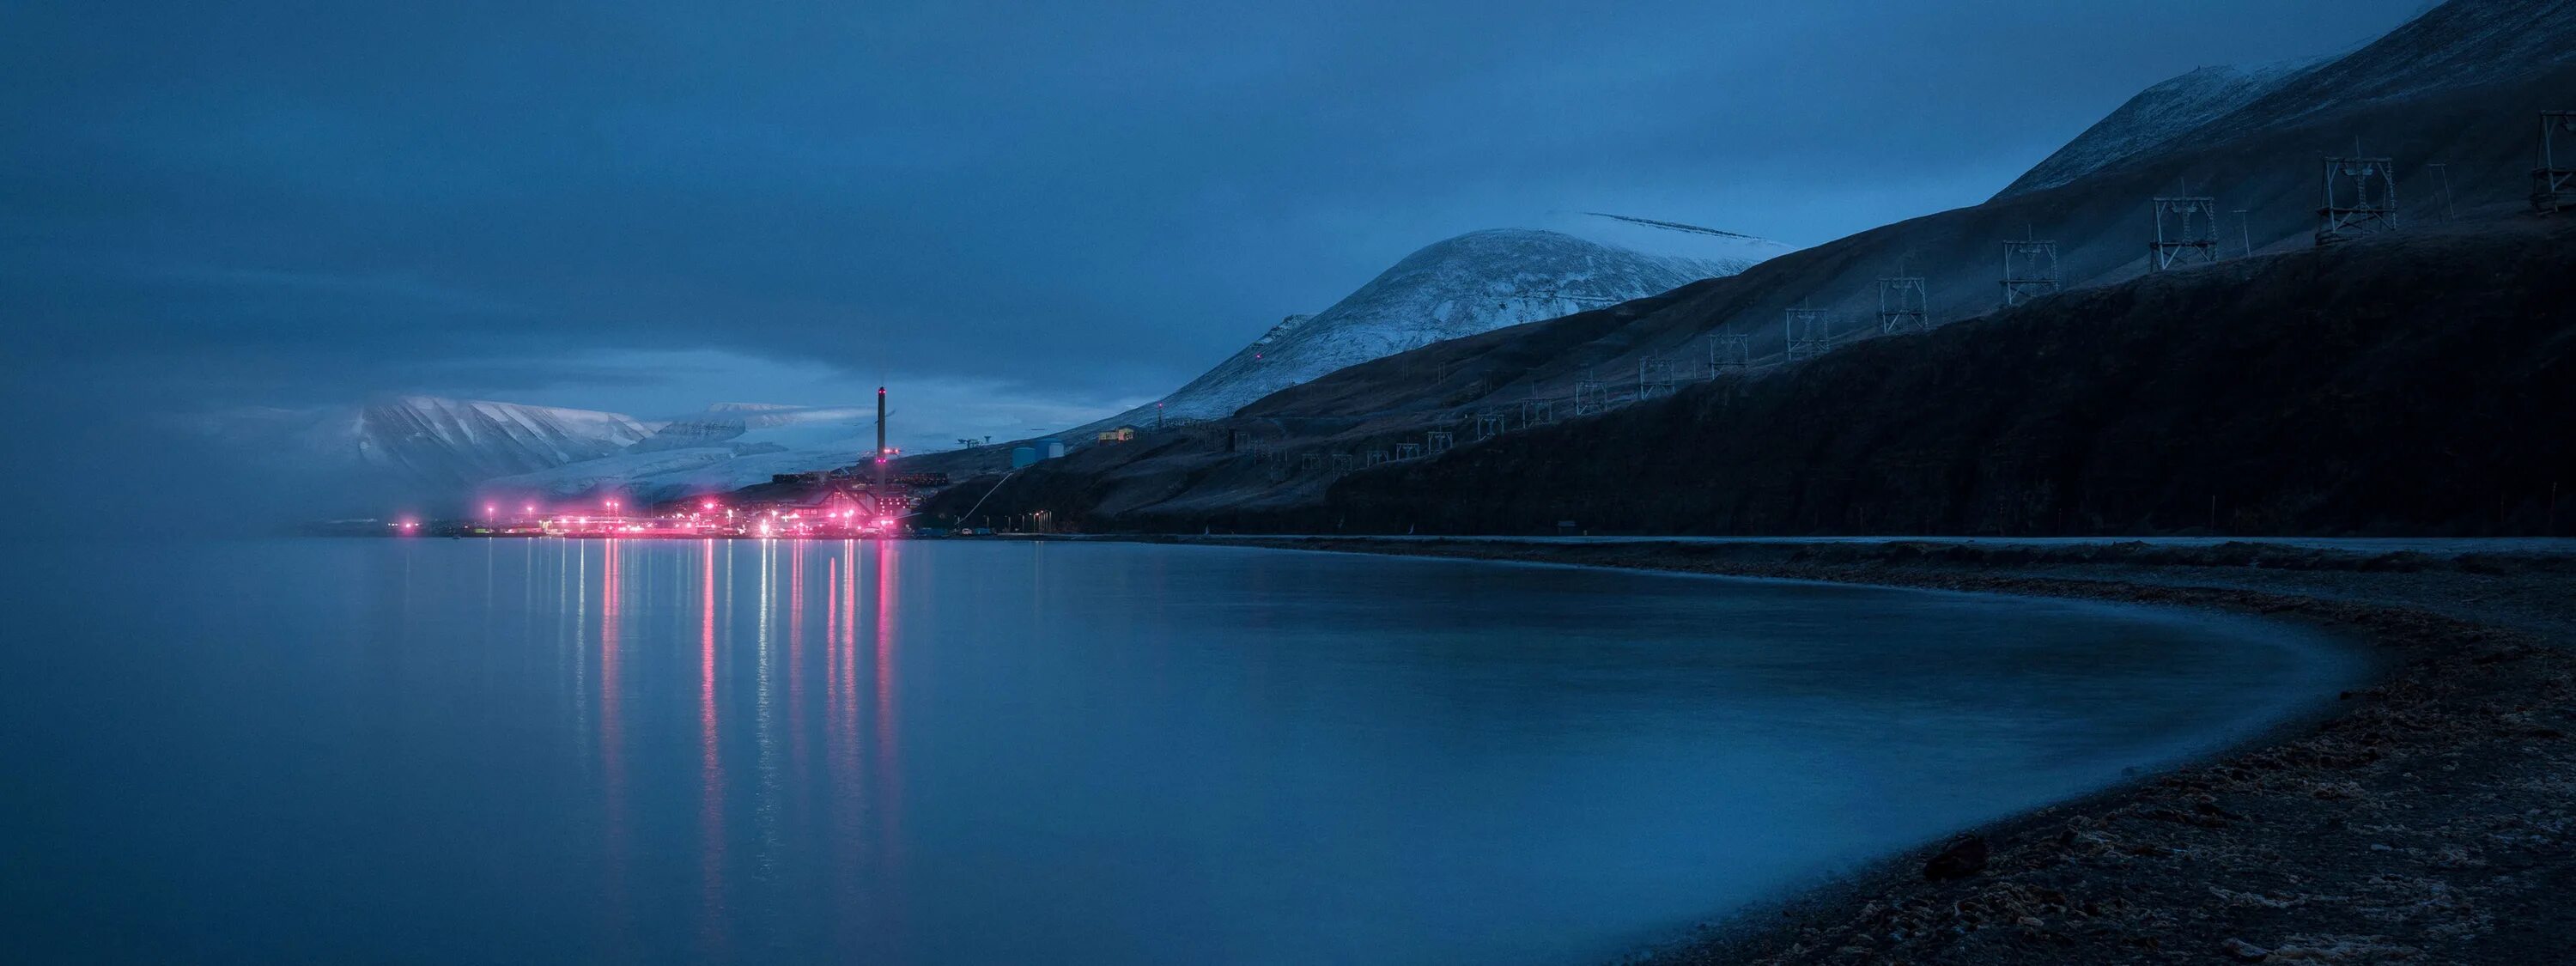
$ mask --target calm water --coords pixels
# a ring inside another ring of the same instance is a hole
[[[13,956],[45,961],[1140,963],[1584,962],[1893,848],[2107,782],[2261,724],[2343,684],[2353,668],[2312,636],[2248,622],[2092,604],[1282,551],[1113,545],[314,540],[269,543],[8,545],[1,811],[10,852],[0,882]]]

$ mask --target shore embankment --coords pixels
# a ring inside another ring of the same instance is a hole
[[[2252,613],[2316,624],[2358,638],[2378,668],[2369,684],[2344,693],[2328,713],[2205,761],[1929,844],[1863,873],[1720,924],[1644,959],[1654,964],[2020,964],[2266,962],[2576,964],[2576,758],[2576,549],[2564,542],[2185,541],[1729,540],[1302,537],[1140,537],[1144,540],[1597,566],[2127,601]]]

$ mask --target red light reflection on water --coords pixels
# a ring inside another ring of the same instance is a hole
[[[624,907],[624,882],[626,875],[625,773],[622,754],[621,685],[619,673],[622,602],[622,573],[619,542],[613,539],[602,542],[603,564],[601,583],[599,693],[600,752],[604,803],[605,871],[608,877],[606,911],[609,916],[612,934],[622,941],[626,938]]]
[[[701,938],[713,951],[723,947],[723,870],[725,851],[723,809],[724,783],[716,708],[716,589],[715,540],[703,541],[701,574],[700,671],[701,778],[702,898],[704,909]]]
[[[855,717],[859,700],[856,678],[855,653],[858,636],[857,624],[860,616],[857,577],[859,563],[854,554],[854,543],[845,540],[842,547],[841,630],[840,670],[844,694],[843,709],[849,719],[846,734],[854,743],[857,734]],[[854,755],[855,746],[845,745]]]
[[[827,558],[826,591],[826,625],[824,629],[825,659],[827,678],[827,713],[835,712],[839,706],[840,688],[838,670],[839,560]]]
[[[856,831],[865,827],[865,786],[855,745],[855,688],[847,669],[848,653],[854,646],[854,560],[845,541],[836,552],[827,557],[828,588],[825,662],[828,681],[824,726],[824,766],[833,792],[828,800],[832,827],[851,831],[831,837],[834,864],[843,869],[858,870],[865,860]],[[854,874],[837,878],[832,902],[843,908],[859,908],[869,900],[859,890],[864,877]],[[843,918],[836,930],[836,940],[846,947],[873,939],[858,933],[860,917]]]
[[[900,813],[900,765],[896,754],[895,735],[896,721],[894,704],[896,592],[896,558],[892,540],[875,540],[877,574],[875,601],[874,655],[875,743],[879,790],[882,796],[880,827],[889,861],[895,859]]]
[[[800,780],[803,774],[804,750],[803,706],[801,680],[804,610],[804,551],[799,545],[789,556],[789,611],[787,681],[787,718],[789,722],[790,760],[798,767]]]
[[[621,754],[622,724],[619,713],[621,690],[618,682],[622,580],[618,542],[612,539],[602,543],[603,555],[600,643],[600,706],[601,750],[604,781],[609,791],[610,829],[612,834],[622,833],[622,789],[624,777]]]
[[[856,784],[860,771],[857,749],[857,728],[856,719],[858,700],[855,675],[856,624],[858,619],[856,574],[857,564],[849,542],[844,541],[837,562],[838,639],[834,643],[832,671],[838,683],[832,724],[836,732],[837,756],[846,764],[851,783]]]

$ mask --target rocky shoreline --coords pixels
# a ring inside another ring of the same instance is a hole
[[[2344,693],[2331,713],[2215,759],[1976,830],[1639,958],[1653,964],[2483,963],[2576,964],[2576,765],[2576,556],[2547,553],[2361,553],[2253,544],[2182,548],[2114,544],[2053,547],[1975,546],[1931,542],[1727,544],[1149,537],[1186,542],[1587,565],[2130,601],[2254,613],[2310,621],[2359,637],[2381,660],[2372,684]]]

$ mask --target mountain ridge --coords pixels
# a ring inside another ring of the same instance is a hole
[[[1815,364],[1788,361],[1783,310],[1804,306],[1825,313],[1836,346],[1879,337],[1879,284],[1899,272],[1927,279],[1927,319],[1934,327],[1993,314],[2000,305],[1998,251],[2004,239],[2051,238],[2059,244],[2062,292],[2037,299],[2040,306],[2144,277],[2155,226],[2149,200],[2182,179],[2219,200],[2221,264],[2182,272],[2221,272],[2249,255],[2315,249],[2319,157],[2348,153],[2354,137],[2399,160],[2400,237],[2527,221],[2534,111],[2563,108],[2576,75],[2576,0],[2453,1],[2322,67],[2307,71],[2181,137],[2053,186],[1892,223],[1772,259],[1735,276],[1705,280],[1650,298],[1439,343],[1347,368],[1266,396],[1217,429],[1258,439],[1267,453],[1298,454],[1298,461],[1246,476],[1238,465],[1194,466],[1184,455],[1227,439],[1176,435],[1081,458],[1040,475],[1075,472],[1088,481],[1078,495],[1110,517],[1168,514],[1177,519],[1241,511],[1247,518],[1313,506],[1335,479],[1399,471],[1368,466],[1405,443],[1429,451],[1435,433],[1466,445],[1499,418],[1507,429],[1543,414],[1607,418],[1642,397],[1646,360],[1684,360],[1681,385],[1710,379],[1712,335],[1741,335],[1756,379],[1798,379]],[[2340,86],[2322,77],[2392,77],[2385,84]],[[2420,66],[2477,64],[2451,78]],[[1697,445],[1678,436],[1655,445]]]
[[[371,401],[346,418],[343,439],[362,463],[427,483],[469,485],[482,479],[545,468],[609,455],[652,435],[657,427],[621,413],[422,395],[404,395]]]
[[[1704,278],[1734,274],[1792,246],[1739,233],[1622,215],[1586,213],[1580,217],[1616,220],[1626,225],[1593,233],[1646,237],[1696,235],[1662,253],[1543,228],[1498,228],[1468,232],[1422,246],[1320,313],[1289,315],[1246,346],[1161,399],[1071,431],[1077,437],[1088,431],[1162,418],[1218,419],[1267,394],[1357,364],[1439,341],[1569,314],[1586,308],[1655,294]]]

